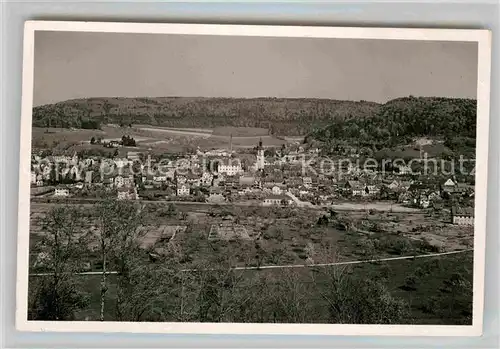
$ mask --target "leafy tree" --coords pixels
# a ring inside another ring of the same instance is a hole
[[[136,140],[131,137],[127,135],[123,135],[121,141],[122,145],[124,146],[128,146],[135,147],[136,145]]]
[[[55,164],[50,164],[49,183],[52,185],[54,185],[58,183],[59,181],[59,175],[57,172]]]

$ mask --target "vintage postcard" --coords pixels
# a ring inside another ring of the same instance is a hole
[[[18,249],[17,329],[28,331],[80,331],[252,334],[389,335],[480,335],[482,331],[487,176],[490,64],[490,31],[478,30],[112,23],[30,21],[25,25],[22,109]]]

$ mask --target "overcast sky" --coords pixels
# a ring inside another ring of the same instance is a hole
[[[194,36],[153,34],[89,33],[67,32],[48,32],[38,31],[35,38],[34,106],[77,98],[100,97],[158,97],[181,96],[224,97],[307,97],[384,102],[391,99],[410,95],[476,98],[477,78],[477,44],[461,42],[427,42],[380,40],[324,39]]]

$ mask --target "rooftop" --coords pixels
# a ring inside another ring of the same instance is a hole
[[[452,207],[452,215],[455,216],[461,216],[474,217],[474,208],[472,207],[462,207],[454,206],[456,207]]]
[[[285,195],[270,195],[266,197],[266,199],[277,200],[286,200],[291,199],[287,196]]]

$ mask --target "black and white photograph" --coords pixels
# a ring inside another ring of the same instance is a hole
[[[32,330],[116,331],[194,333],[439,334],[465,334],[482,330],[490,52],[490,32],[483,30],[407,29],[210,25],[36,22],[27,23],[24,46],[23,101],[18,247],[18,326]]]

